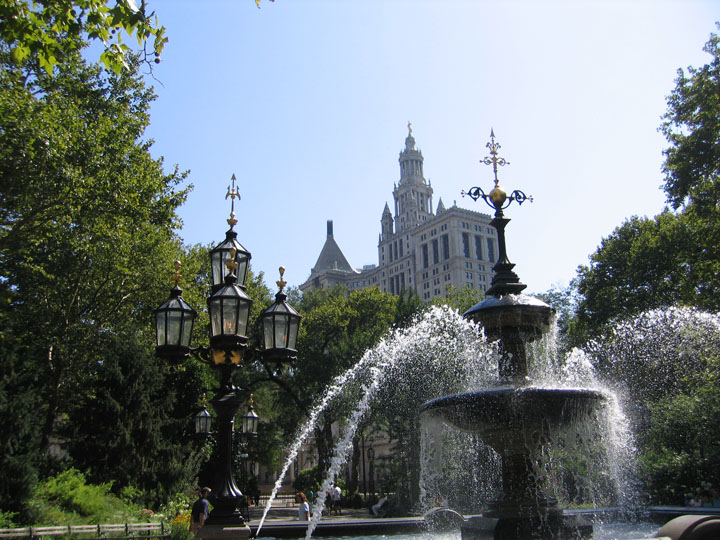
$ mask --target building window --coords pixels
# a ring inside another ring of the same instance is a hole
[[[403,257],[403,242],[401,238],[399,241],[399,253],[400,257]]]
[[[470,258],[470,256],[469,235],[466,233],[462,233],[463,252],[463,256],[466,258]]]
[[[438,264],[439,260],[439,251],[438,242],[437,238],[432,240],[433,258],[433,264]]]
[[[493,241],[491,238],[487,238],[488,257],[487,258],[489,262],[495,262],[495,258],[494,245]]]
[[[482,238],[476,234],[475,239],[475,245],[476,257],[479,261],[483,259],[482,254]]]
[[[423,243],[422,250],[423,268],[427,268],[429,265],[428,249],[428,245]]]
[[[446,234],[442,236],[442,248],[443,260],[446,260],[450,258],[449,249],[449,238],[447,234]]]

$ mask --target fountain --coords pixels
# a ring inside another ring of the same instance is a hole
[[[684,349],[695,350],[704,337],[683,329],[699,327],[698,321],[706,319],[715,343],[720,343],[720,319],[696,314],[691,318],[683,311],[666,311],[667,335],[648,338],[656,332],[660,315],[649,313],[646,324],[640,324],[636,339],[648,343],[648,351],[629,338],[638,320],[616,328],[618,346],[604,342],[591,343],[588,352],[574,351],[552,376],[539,373],[537,351],[548,339],[553,310],[550,306],[521,292],[527,287],[521,283],[507,257],[504,231],[508,221],[501,211],[515,200],[519,205],[530,198],[517,189],[508,196],[499,186],[496,167],[504,164],[491,132],[491,156],[484,161],[494,166],[495,187],[487,196],[477,187],[467,193],[474,199],[482,198],[496,210],[492,224],[498,232],[499,259],[494,268],[496,273],[486,299],[466,312],[463,318],[448,307],[433,306],[419,316],[411,327],[395,329],[364,354],[358,363],[336,378],[313,408],[307,422],[300,428],[257,529],[258,535],[282,480],[324,409],[351,387],[360,398],[344,425],[305,535],[308,540],[320,522],[326,489],[341,472],[362,419],[385,390],[391,395],[402,395],[413,414],[422,406],[429,425],[444,423],[456,428],[453,438],[479,438],[495,452],[480,445],[451,441],[450,448],[459,454],[482,447],[481,455],[502,471],[501,492],[488,503],[482,517],[470,517],[461,529],[465,539],[588,539],[593,533],[592,525],[577,515],[565,514],[548,486],[556,479],[548,479],[553,447],[581,439],[589,441],[591,453],[603,454],[602,474],[583,481],[593,504],[597,501],[594,490],[604,483],[615,484],[622,475],[633,446],[620,439],[630,434],[615,395],[599,390],[591,366],[598,362],[612,363],[614,356],[625,355],[635,364],[639,354],[662,359],[667,353],[653,348],[660,342],[671,341],[675,332],[685,335]],[[441,474],[441,482],[423,487],[425,503],[434,501],[443,481],[462,491],[460,505],[472,498],[471,482],[481,496],[471,500],[489,500],[490,490],[486,476],[497,477],[497,473],[475,475],[472,470],[462,483]],[[640,533],[597,532],[606,523],[596,527],[596,534],[603,538],[636,538]],[[436,465],[441,462],[442,446],[434,440],[426,441]],[[613,409],[616,415],[612,429],[598,424],[597,419]],[[633,487],[615,493],[627,503]],[[473,465],[461,470],[465,474],[479,460],[475,454]]]
[[[467,538],[493,538],[497,540],[586,538],[592,535],[592,527],[581,518],[564,516],[554,496],[548,493],[538,456],[544,447],[571,423],[591,418],[606,397],[598,390],[558,388],[538,388],[527,385],[528,368],[527,345],[548,332],[554,310],[544,302],[521,293],[526,287],[513,271],[514,265],[508,260],[505,239],[505,227],[510,220],[504,217],[503,211],[513,200],[520,204],[531,199],[517,189],[508,196],[500,187],[497,174],[498,167],[508,163],[496,153],[499,147],[491,131],[490,154],[483,162],[494,165],[495,186],[488,195],[476,186],[466,193],[475,200],[481,198],[496,210],[491,224],[498,231],[499,259],[493,269],[495,274],[485,300],[470,309],[464,314],[465,318],[481,325],[490,341],[498,341],[499,348],[498,371],[501,387],[445,396],[426,403],[423,409],[426,413],[437,416],[456,429],[478,434],[482,440],[500,455],[502,463],[502,491],[489,505],[479,526],[464,526],[463,536]]]

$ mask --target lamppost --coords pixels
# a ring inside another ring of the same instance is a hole
[[[372,446],[367,449],[367,455],[369,463],[369,489],[371,496],[375,494],[375,482],[374,477],[375,473],[374,469],[375,451]]]
[[[213,457],[214,477],[210,501],[214,507],[205,525],[238,526],[245,524],[238,508],[243,496],[234,479],[232,468],[232,439],[234,419],[242,402],[241,389],[233,385],[231,375],[241,364],[248,347],[247,329],[252,301],[247,294],[245,284],[250,254],[238,241],[234,226],[237,222],[234,211],[234,199],[239,197],[232,175],[232,188],[228,187],[226,198],[231,197],[231,211],[225,240],[210,251],[212,284],[212,293],[207,302],[210,320],[209,329],[210,347],[190,347],[192,331],[197,312],[182,299],[182,290],[178,284],[180,280],[180,263],[176,261],[170,298],[155,311],[155,323],[157,343],[156,354],[176,364],[191,354],[206,362],[220,373],[220,384],[210,402],[216,414],[217,448]],[[301,316],[285,301],[287,297],[283,291],[286,284],[283,280],[284,268],[280,267],[279,293],[277,293],[273,304],[261,314],[263,350],[255,351],[262,362],[269,361],[278,364],[296,359],[296,341]],[[256,432],[258,416],[250,409],[251,415],[243,416],[243,433]],[[206,410],[194,419],[202,429],[208,429],[209,415]]]

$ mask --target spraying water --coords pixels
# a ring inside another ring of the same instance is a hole
[[[576,349],[564,356],[557,354],[554,332],[530,345],[528,383],[537,388],[587,388],[601,390],[608,397],[589,423],[582,422],[563,433],[562,440],[544,449],[542,459],[548,464],[565,459],[563,453],[565,442],[578,441],[588,448],[603,448],[594,458],[599,471],[588,475],[572,474],[574,495],[562,486],[568,478],[548,477],[548,482],[557,484],[561,496],[589,499],[594,505],[607,504],[611,497],[620,504],[630,504],[638,490],[632,471],[632,457],[635,451],[629,419],[622,412],[628,401],[596,373],[598,365],[607,374],[620,375],[631,366],[641,365],[644,374],[660,369],[668,380],[678,375],[668,366],[677,366],[678,362],[662,362],[670,355],[683,358],[692,366],[707,351],[720,351],[720,317],[689,309],[671,308],[649,312],[616,327],[608,337],[589,343],[584,350]],[[407,328],[394,330],[373,348],[368,350],[357,364],[336,378],[313,408],[308,419],[300,429],[291,447],[258,526],[259,531],[287,472],[323,412],[350,389],[360,389],[359,398],[341,433],[308,526],[306,538],[310,538],[321,516],[327,492],[345,464],[357,429],[378,395],[390,388],[413,389],[412,393],[395,390],[406,398],[408,408],[415,410],[425,401],[437,396],[493,386],[498,381],[497,364],[498,351],[495,344],[487,343],[478,327],[447,307],[432,307]],[[499,457],[475,436],[444,429],[438,421],[426,423],[421,433],[422,465],[421,503],[426,508],[452,499],[452,489],[481,502],[490,496],[499,480]]]
[[[410,327],[394,330],[374,347],[368,350],[357,364],[334,380],[321,399],[313,408],[308,419],[299,430],[287,456],[258,526],[259,531],[287,472],[302,445],[306,442],[321,414],[352,385],[360,385],[361,397],[350,416],[334,452],[318,498],[313,507],[313,517],[308,526],[307,538],[310,537],[321,516],[327,492],[343,466],[352,447],[352,441],[356,431],[377,393],[391,383],[397,383],[411,371],[420,377],[425,389],[410,397],[418,405],[441,391],[459,391],[467,388],[490,376],[495,350],[481,339],[482,335],[475,325],[466,321],[455,311],[445,306],[441,307],[434,306],[420,316]]]

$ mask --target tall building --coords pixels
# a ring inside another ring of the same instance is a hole
[[[352,290],[373,286],[396,295],[404,289],[413,289],[425,300],[446,296],[448,287],[488,289],[492,278],[492,271],[498,252],[496,230],[489,225],[491,219],[489,215],[453,206],[447,209],[440,198],[433,213],[433,188],[423,175],[424,158],[421,151],[416,148],[411,125],[408,123],[408,135],[399,157],[400,179],[393,187],[394,208],[392,212],[387,202],[381,215],[377,265],[369,265],[357,270],[350,265],[333,237],[333,222],[329,220],[326,241],[307,281],[300,286],[302,292],[314,287],[330,287],[336,284],[343,284]]]

